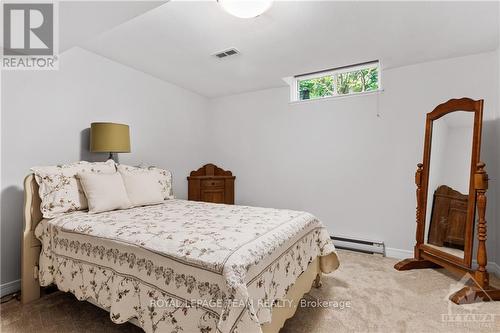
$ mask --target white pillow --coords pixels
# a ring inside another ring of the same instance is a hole
[[[90,162],[82,161],[65,165],[32,167],[31,169],[35,175],[36,182],[39,186],[39,195],[41,199],[41,204],[40,209],[44,218],[53,218],[68,212],[85,209],[88,207],[86,198],[81,187],[80,181],[76,177],[78,173],[116,173],[115,161],[109,160],[106,162]]]
[[[173,199],[174,197],[172,189],[172,175],[170,171],[151,166],[149,167],[136,167],[125,165],[117,165],[117,169],[120,173],[124,174],[128,174],[132,173],[137,174],[146,173],[155,175],[157,182],[157,187],[159,187],[163,196],[164,200]]]
[[[164,198],[161,189],[158,185],[158,179],[157,174],[152,172],[142,173],[133,173],[120,170],[121,175],[130,201],[133,206],[139,206],[159,204],[164,201]]]
[[[87,199],[89,209],[89,213],[96,213],[120,209],[126,209],[132,207],[125,188],[123,180],[120,173],[116,172],[112,174],[79,173],[78,176]]]

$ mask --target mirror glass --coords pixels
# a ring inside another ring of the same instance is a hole
[[[466,226],[468,211],[469,191],[473,140],[474,116],[473,112],[458,111],[447,114],[432,122],[432,131],[431,148],[425,226],[425,244],[464,259],[464,250]]]

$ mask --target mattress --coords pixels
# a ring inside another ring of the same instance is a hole
[[[167,200],[163,204],[95,214],[75,212],[40,222],[35,231],[42,244],[39,267],[39,279],[42,286],[56,284],[59,289],[73,293],[79,300],[88,300],[110,311],[111,320],[116,323],[122,323],[134,318],[146,332],[261,332],[260,325],[272,320],[272,311],[300,275],[314,259],[321,256],[323,272],[328,273],[337,268],[339,263],[327,230],[319,220],[309,213],[289,210],[215,204],[180,200]]]

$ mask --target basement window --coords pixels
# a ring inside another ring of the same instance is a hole
[[[294,76],[290,81],[292,102],[318,99],[341,96],[345,96],[372,92],[380,90],[380,68],[378,60],[373,62],[364,63],[299,75]]]

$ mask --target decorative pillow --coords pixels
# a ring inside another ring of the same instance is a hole
[[[39,186],[39,195],[41,199],[41,211],[44,218],[52,218],[68,212],[86,209],[88,207],[86,198],[82,189],[79,180],[75,177],[79,173],[112,173],[116,172],[115,162],[112,159],[105,162],[90,162],[82,161],[66,165],[36,167],[30,168],[35,176],[36,181]]]
[[[79,173],[78,177],[80,181],[88,202],[89,213],[96,213],[114,210],[131,208],[132,206],[128,197],[123,180],[120,173],[116,172],[111,174],[97,173]]]
[[[140,206],[158,204],[164,201],[164,197],[160,186],[158,186],[158,177],[156,171],[140,172],[132,172],[120,171],[128,197],[133,206]]]
[[[162,195],[165,200],[174,198],[172,186],[172,175],[170,171],[151,166],[146,168],[147,167],[136,167],[124,165],[117,165],[117,169],[122,175],[130,173],[152,173],[155,175],[157,183],[160,188]]]

